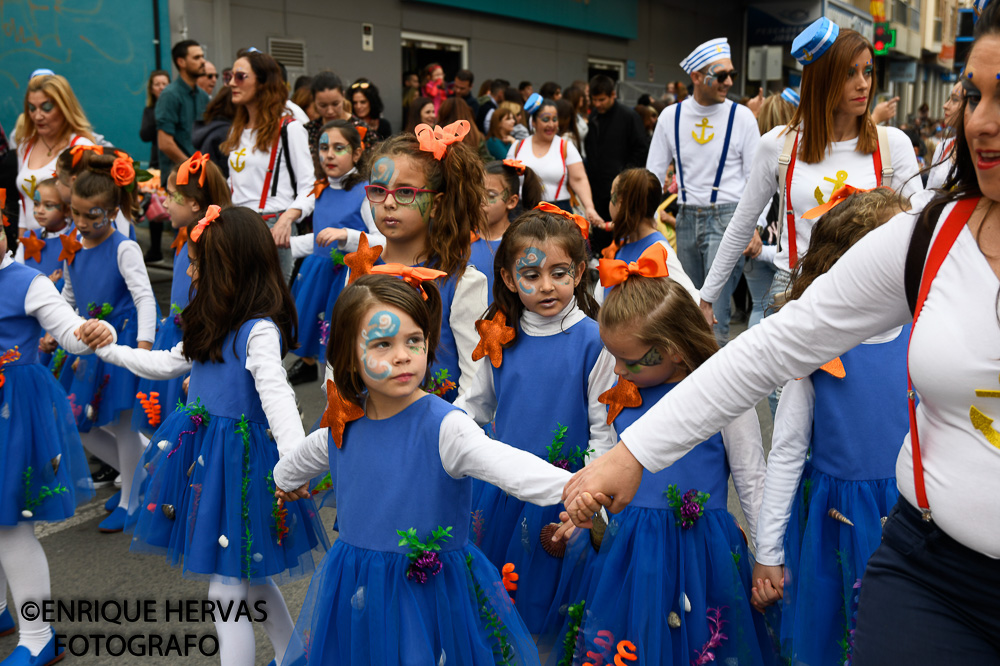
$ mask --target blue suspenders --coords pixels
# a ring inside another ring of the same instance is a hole
[[[731,139],[732,132],[737,104],[731,105],[723,147],[712,190],[710,204],[715,205]],[[675,115],[675,152],[679,185],[682,202],[686,204],[686,190],[684,186],[683,171],[680,156],[680,134],[679,129],[682,103],[677,103]]]

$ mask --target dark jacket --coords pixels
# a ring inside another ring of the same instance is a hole
[[[152,144],[149,163],[151,168],[159,168],[158,134],[157,130],[155,114],[155,105],[144,107],[139,134],[140,138],[143,142],[151,142]]]
[[[226,119],[216,119],[207,123],[197,122],[192,135],[192,142],[196,150],[209,155],[212,162],[217,165],[227,179],[229,175],[228,154],[221,153],[219,146],[227,139],[232,122]]]
[[[497,103],[491,98],[487,98],[487,101],[482,104],[476,114],[476,123],[479,129],[485,134],[486,130],[484,127],[486,116],[490,110],[498,108]]]
[[[613,180],[623,170],[632,167],[644,167],[648,150],[648,137],[640,117],[635,111],[616,101],[605,114],[592,112],[589,118],[589,131],[585,140],[587,160],[586,169],[596,210],[604,220],[610,219],[608,207],[610,202],[610,191]]]

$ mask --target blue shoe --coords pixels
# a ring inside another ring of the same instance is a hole
[[[9,610],[6,607],[0,615],[0,637],[10,635],[16,631],[16,627],[12,616]]]
[[[105,511],[110,512],[114,511],[117,506],[119,505],[121,497],[121,491],[119,490],[107,500],[104,506]]]
[[[98,526],[99,531],[103,533],[114,533],[123,531],[125,523],[127,517],[127,513],[125,509],[121,507],[116,507],[107,518],[104,519]]]
[[[48,666],[62,660],[66,652],[62,649],[57,652],[55,641],[55,633],[53,629],[53,634],[51,639],[37,656],[32,657],[29,650],[25,647],[21,646],[17,647],[10,656],[0,662],[0,666]]]

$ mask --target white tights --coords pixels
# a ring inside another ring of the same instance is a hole
[[[39,604],[51,598],[50,577],[46,555],[40,543],[35,536],[33,523],[22,522],[12,527],[0,527],[0,565],[8,579],[15,608],[19,610],[26,601],[33,601]],[[17,612],[19,635],[18,646],[27,647],[33,656],[37,656],[52,637],[50,626],[39,617],[29,622]]]
[[[255,662],[255,641],[253,623],[244,616],[237,621],[236,616],[241,601],[245,601],[254,620],[261,616],[254,605],[261,601],[260,608],[267,616],[261,625],[274,647],[276,663],[281,663],[294,630],[294,626],[283,597],[277,586],[269,578],[267,584],[251,585],[245,580],[235,584],[226,584],[219,576],[213,576],[209,585],[208,598],[225,608],[232,602],[232,613],[226,623],[216,611],[215,626],[219,641],[221,666],[252,666]]]
[[[127,510],[137,466],[145,447],[139,434],[131,429],[132,410],[126,410],[119,413],[117,421],[81,434],[81,439],[86,449],[119,471],[122,477],[121,498],[118,506]]]

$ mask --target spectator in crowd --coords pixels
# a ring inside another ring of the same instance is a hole
[[[540,90],[540,95],[545,99],[551,99],[554,101],[559,101],[562,97],[562,88],[556,82],[548,81],[543,84]]]
[[[383,105],[377,88],[372,82],[359,80],[352,85],[349,92],[354,114],[359,119],[359,125],[365,126],[368,130],[365,141],[366,145],[373,145],[375,137],[382,139],[389,138],[392,134],[391,126],[388,120],[382,117]]]
[[[578,147],[583,158],[586,159],[585,141],[589,130],[589,121],[588,116],[589,112],[587,94],[586,89],[578,86],[574,84],[567,89],[565,98],[572,106],[575,112],[576,134],[580,143]]]
[[[675,102],[679,103],[683,101],[689,96],[688,87],[683,83],[679,81],[674,83],[674,88]]]
[[[646,131],[647,137],[652,137],[656,125],[657,115],[653,108],[649,105],[638,104],[634,109],[640,118]]]
[[[232,102],[232,89],[228,86],[223,86],[206,107],[202,120],[196,123],[192,138],[195,148],[203,154],[208,154],[212,162],[217,165],[225,177],[229,177],[228,154],[221,151],[220,146],[226,139],[236,113],[236,109]]]
[[[159,169],[159,153],[157,145],[157,130],[155,114],[155,108],[157,100],[162,92],[170,82],[170,74],[165,70],[154,70],[147,81],[146,102],[143,112],[139,134],[142,141],[152,144],[149,161],[150,168]]]
[[[425,97],[417,97],[411,102],[404,131],[413,132],[416,126],[422,123],[434,126],[437,122],[437,116],[435,112],[433,100]]]
[[[479,109],[479,103],[476,97],[472,93],[472,88],[474,81],[474,75],[470,70],[462,69],[457,72],[455,78],[452,89],[452,95],[465,101],[472,113],[474,119],[477,117]]]
[[[476,123],[480,130],[484,132],[488,131],[490,120],[494,111],[498,108],[499,104],[504,101],[504,97],[508,82],[502,79],[495,79],[490,82],[488,99],[481,103],[477,116]]]
[[[532,83],[526,80],[520,82],[518,86],[518,91],[520,95],[522,105],[532,95],[534,91]]]
[[[468,146],[485,161],[490,160],[489,153],[486,148],[483,134],[476,128],[475,120],[470,108],[463,99],[456,97],[450,97],[441,104],[438,113],[438,119],[437,123],[443,127],[460,120],[464,120],[470,123],[470,130],[462,140]]]
[[[564,139],[571,142],[578,151],[581,151],[582,143],[578,128],[576,111],[572,103],[566,99],[560,99],[556,101],[556,106],[559,123],[559,135]]]
[[[305,125],[308,134],[310,149],[315,155],[316,146],[322,126],[334,120],[353,120],[352,114],[345,110],[345,95],[342,81],[337,75],[329,71],[323,71],[316,75],[313,79],[310,87],[318,117]]]
[[[421,88],[421,92],[423,96],[431,98],[435,104],[435,113],[438,110],[441,104],[447,97],[447,85],[444,79],[444,72],[442,67],[437,63],[432,63],[426,67]]]
[[[319,117],[319,115],[315,108],[311,89],[308,85],[295,89],[292,95],[292,101],[304,111],[310,122]]]
[[[487,136],[486,143],[487,149],[493,158],[499,160],[505,159],[510,148],[515,142],[512,132],[516,123],[515,114],[508,108],[502,107],[495,112]]]
[[[218,73],[215,66],[211,62],[206,60],[205,63],[205,73],[199,76],[197,80],[198,86],[210,97],[213,95],[216,84],[218,80]]]
[[[195,120],[201,118],[209,101],[207,93],[195,84],[206,71],[203,48],[194,40],[185,40],[174,45],[171,52],[173,65],[178,69],[178,75],[162,92],[156,104],[155,114],[161,172],[169,174],[173,167],[187,160],[194,151],[192,135]],[[161,253],[158,245],[154,243],[149,255],[157,261]]]
[[[500,108],[505,108],[513,114],[515,119],[515,124],[511,134],[515,140],[522,140],[527,138],[530,134],[528,127],[528,118],[522,105],[516,101],[506,100],[500,103]]]
[[[303,126],[310,122],[310,118],[302,107],[297,104],[289,95],[288,74],[286,66],[281,61],[274,59],[279,68],[281,80],[285,87],[286,96],[285,103],[286,109],[297,120],[302,123]],[[241,49],[237,56],[238,58],[250,52],[250,49]]]
[[[403,113],[404,118],[408,117],[410,105],[416,98],[420,96],[420,80],[418,75],[414,72],[405,72],[403,80],[403,93],[402,97]]]

